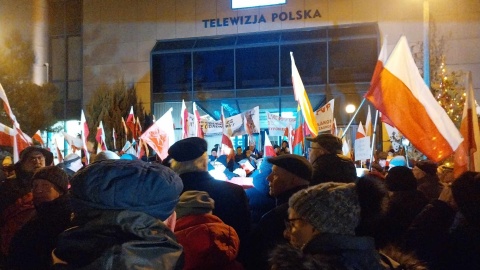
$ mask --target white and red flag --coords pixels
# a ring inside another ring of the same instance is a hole
[[[169,147],[173,144],[175,139],[174,130],[174,126],[172,114],[172,107],[166,113],[144,132],[140,137],[140,139],[147,143],[157,154],[163,161],[168,155],[168,151]]]
[[[57,138],[54,139],[54,143],[57,153],[57,155],[58,163],[62,163],[63,161],[63,155],[59,147],[59,145],[57,141]]]
[[[372,135],[372,121],[371,110],[370,106],[368,106],[368,110],[365,125],[365,135],[371,137]]]
[[[42,147],[44,146],[44,142],[41,136],[41,131],[39,130],[32,136],[32,140],[33,139],[39,143],[40,143]]]
[[[453,154],[463,140],[460,133],[444,110],[435,99],[420,75],[410,51],[406,37],[402,36],[392,52],[384,67],[373,81],[370,89],[365,96],[375,107],[389,118],[400,132],[421,152],[433,161],[438,162]]]
[[[185,104],[185,102],[182,98],[182,104],[180,116],[181,116],[181,122],[180,124],[182,128],[182,139],[188,138],[188,126],[189,128],[188,119],[188,111]]]
[[[264,152],[264,156],[267,157],[272,157],[276,156],[274,149],[269,138],[268,134],[265,134]]]
[[[358,139],[366,137],[366,133],[363,126],[361,121],[360,120],[356,134],[356,139]]]
[[[466,91],[466,97],[460,130],[464,140],[455,152],[454,159],[454,177],[456,178],[466,171],[480,171],[480,132],[477,113],[476,103],[471,76],[471,72],[468,72],[467,76]]]
[[[126,125],[131,132],[132,134],[132,138],[135,139],[136,139],[135,124],[135,120],[133,107],[132,105],[128,116],[127,117],[126,122],[125,120]]]
[[[112,128],[112,135],[114,150],[116,150],[116,141],[117,135],[114,128]]]
[[[194,124],[196,131],[196,136],[202,138],[204,138],[203,129],[202,131],[201,122],[201,118],[195,102],[193,102],[193,110],[195,117],[195,126]]]
[[[222,135],[221,144],[222,142],[221,148],[220,155],[224,155],[222,154],[229,155],[231,150],[232,148],[233,150],[233,144],[229,136],[228,135],[228,131],[226,127],[227,125],[224,114],[223,109],[223,105],[221,108],[221,115],[222,131]]]
[[[96,140],[98,144],[97,147],[97,153],[101,152],[102,151],[106,151],[107,149],[105,142],[105,134],[102,121],[100,121],[98,128],[97,126]]]
[[[88,124],[87,124],[85,115],[82,109],[81,114],[81,132],[82,148],[84,152],[85,157],[85,161],[87,165],[89,164],[90,156],[87,145],[89,132]]]

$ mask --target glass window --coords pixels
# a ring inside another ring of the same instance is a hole
[[[77,81],[73,82],[69,82],[68,85],[68,92],[67,99],[70,100],[81,100],[82,98],[82,82],[80,81]]]
[[[198,91],[201,90],[230,89],[234,89],[234,55],[233,49],[228,50],[206,51],[193,52],[194,90]]]
[[[80,0],[70,0],[66,2],[66,33],[70,35],[77,35],[81,33],[82,19],[82,1]]]
[[[251,88],[257,88],[278,86],[279,78],[279,67],[278,46],[270,46],[266,47],[259,47],[236,49],[236,88],[240,89]]]
[[[63,35],[64,33],[65,10],[65,6],[64,2],[56,1],[49,1],[49,29],[50,35]]]
[[[329,83],[340,83],[363,82],[370,82],[378,56],[377,49],[377,39],[371,38],[369,39],[339,40],[330,42],[329,51]]]
[[[296,66],[302,79],[303,85],[315,85],[326,84],[327,72],[327,47],[326,43],[308,43],[302,44],[281,45],[281,62],[282,86],[292,86],[291,72],[291,61],[290,52],[292,52],[295,60]]]
[[[153,56],[153,61],[152,74],[155,79],[153,82],[153,93],[166,92],[181,92],[190,91],[192,82],[191,73],[191,53],[173,53],[171,54],[159,54]]]

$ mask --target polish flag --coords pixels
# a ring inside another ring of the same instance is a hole
[[[102,152],[100,151],[105,151],[107,150],[105,142],[105,134],[102,121],[100,121],[100,123],[97,129],[96,138],[96,140],[98,144],[97,149],[97,153]]]
[[[295,99],[300,107],[303,115],[304,122],[308,128],[305,130],[314,137],[318,135],[318,127],[314,113],[306,91],[303,83],[297,68],[295,62],[293,55],[293,52],[290,52],[291,60],[292,78],[292,82],[294,91]]]
[[[185,104],[184,100],[182,98],[182,104],[180,116],[181,116],[181,122],[180,124],[182,128],[182,139],[188,138],[188,111]]]
[[[331,132],[332,135],[337,136],[338,134],[338,130],[337,126],[336,119],[334,118],[332,123]]]
[[[360,121],[356,134],[356,139],[358,139],[366,137],[366,133],[363,126],[361,121]]]
[[[125,140],[128,141],[127,136],[128,138],[128,129],[126,125],[125,121],[123,117],[121,117],[122,125],[124,129],[125,136]],[[155,122],[155,121],[156,120],[152,121]]]
[[[375,107],[389,118],[400,132],[421,152],[431,160],[438,162],[453,154],[463,140],[460,133],[444,110],[435,99],[429,89],[420,75],[410,51],[407,40],[403,35],[392,52],[384,67],[376,77],[372,78],[373,82],[370,89],[365,96]]]
[[[229,155],[231,150],[232,148],[233,150],[233,144],[226,130],[225,125],[225,119],[223,109],[223,105],[221,108],[221,113],[222,131],[223,129],[221,143],[222,143],[221,148],[220,155],[224,155],[222,154]]]
[[[131,132],[132,134],[132,138],[135,139],[136,139],[135,124],[135,120],[133,106],[131,106],[130,112],[125,122],[126,122],[126,125]]]
[[[476,104],[471,76],[471,72],[467,72],[466,97],[460,130],[464,140],[455,152],[454,159],[454,177],[456,178],[466,171],[480,171],[480,130],[479,128]]]
[[[141,137],[142,131],[142,129],[140,121],[138,116],[136,117],[135,128],[135,132],[136,138],[134,139],[137,139],[140,135]]]
[[[267,157],[272,157],[276,156],[274,149],[269,138],[268,134],[264,134],[267,136],[265,136],[264,151],[264,156]]]
[[[32,136],[32,140],[33,139],[40,143],[42,146],[43,148],[44,143],[43,139],[42,139],[40,130],[39,130]]]
[[[195,125],[194,125],[196,129],[196,136],[202,138],[204,137],[203,131],[201,125],[201,118],[195,102],[193,102],[193,110],[195,118]]]
[[[175,142],[174,126],[172,114],[172,107],[167,112],[143,133],[140,137],[140,139],[148,144],[157,154],[163,161],[168,155],[168,149]]]
[[[81,112],[81,138],[83,146],[84,156],[85,154],[86,159],[85,161],[88,166],[89,163],[90,155],[87,146],[87,144],[89,132],[88,124],[87,124],[84,112],[83,113],[83,109]]]
[[[112,128],[112,135],[114,150],[116,150],[116,138],[117,136],[114,128]]]
[[[58,163],[62,163],[63,161],[63,155],[58,145],[57,139],[55,137],[54,142],[57,153],[57,155]]]

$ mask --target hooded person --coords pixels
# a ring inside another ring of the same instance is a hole
[[[51,265],[51,251],[55,247],[57,236],[70,226],[71,212],[72,214],[68,192],[68,176],[61,168],[54,166],[48,166],[38,169],[35,173],[32,179],[33,202],[36,210],[36,215],[19,230],[15,235],[10,245],[9,255],[7,259],[8,265],[8,269],[50,269]]]
[[[361,208],[355,183],[345,183],[327,182],[301,190],[290,197],[289,201],[288,218],[285,222],[286,226],[285,235],[289,241],[291,246],[279,246],[272,254],[270,262],[274,269],[287,269],[281,266],[298,264],[298,270],[308,261],[312,264],[320,265],[324,264],[329,265],[334,269],[382,269],[380,262],[380,257],[376,250],[373,238],[355,236],[355,229],[360,222],[361,216]],[[297,254],[296,256],[287,257],[288,254]],[[294,253],[292,249],[302,251]]]
[[[262,216],[262,217],[252,232],[250,241],[251,247],[249,248],[250,254],[247,265],[247,269],[268,269],[268,262],[267,260],[269,252],[277,245],[287,243],[283,235],[285,228],[284,220],[288,218],[288,201],[291,196],[298,191],[307,188],[310,182],[312,174],[312,166],[307,159],[301,156],[292,154],[284,154],[279,156],[268,158],[267,161],[273,165],[272,170],[267,179],[269,186],[269,195],[276,199],[276,204],[274,208]]]
[[[77,172],[72,179],[70,192],[74,217],[72,221],[72,228],[63,232],[59,237],[56,248],[52,254],[55,265],[74,268],[105,269],[180,269],[183,265],[183,254],[182,247],[177,242],[173,233],[163,222],[173,213],[183,187],[181,179],[170,169],[159,164],[152,164],[136,160],[105,160],[95,162]]]
[[[351,183],[355,181],[357,177],[357,174],[355,165],[351,159],[341,154],[343,145],[341,139],[331,134],[321,134],[313,138],[306,138],[310,142],[310,146],[308,149],[308,158],[313,167],[313,172],[312,179],[310,183],[311,186],[321,183],[331,181],[336,182]]]
[[[240,242],[237,234],[233,228],[225,223],[219,218],[211,213],[216,204],[205,191],[186,191],[180,196],[180,200],[176,207],[177,219],[175,230],[175,235],[179,243],[184,247],[185,261],[184,270],[197,269],[244,269],[236,259],[239,250]]]
[[[248,206],[248,200],[244,190],[241,186],[225,181],[220,181],[211,176],[207,170],[209,161],[207,151],[207,143],[204,139],[196,137],[190,137],[176,142],[169,148],[168,153],[171,158],[170,165],[172,170],[179,174],[184,186],[183,191],[195,190],[207,192],[211,198],[215,201],[216,206],[212,213],[217,216],[225,223],[233,227],[239,236],[242,243],[240,253],[242,252],[242,248],[246,245],[250,231],[251,218]],[[240,254],[239,261],[242,255]]]

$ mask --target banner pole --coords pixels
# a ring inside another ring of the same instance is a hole
[[[378,121],[379,112],[377,109],[376,111],[374,125],[372,136],[371,151],[369,167],[369,171],[371,171],[371,170],[373,159],[375,148],[375,143],[376,133]]]
[[[345,135],[348,129],[351,125],[356,116],[363,105],[365,103],[366,99],[367,98],[363,98],[363,99],[354,114],[345,128],[341,137],[343,140],[343,138]]]

